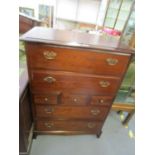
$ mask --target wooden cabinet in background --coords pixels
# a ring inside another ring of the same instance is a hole
[[[32,17],[30,17],[26,15],[20,14],[19,17],[19,33],[24,33],[36,26],[40,26],[41,25],[41,21],[38,20]]]
[[[30,92],[28,86],[27,86],[20,98],[19,105],[19,154],[21,155],[25,154],[23,155],[28,155],[30,151],[32,141],[33,131],[33,127],[32,116],[30,100]]]
[[[111,37],[107,40],[109,38],[102,36],[100,37],[96,35],[60,30],[56,30],[48,28],[35,27],[20,38],[25,41],[25,43],[30,85],[33,103],[32,102],[33,110],[33,115],[35,126],[34,134],[95,134],[99,137],[101,134],[102,127],[107,117],[112,105],[114,99],[124,76],[132,56],[133,51],[127,47]]]

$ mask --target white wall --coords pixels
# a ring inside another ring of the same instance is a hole
[[[56,17],[59,18],[67,19],[72,20],[76,20],[76,18],[77,4],[78,0],[57,0],[56,2],[57,8],[56,13]]]
[[[79,0],[79,4],[77,16],[77,21],[85,22],[89,23],[96,24],[98,12],[99,11],[99,7],[100,1],[92,0]]]
[[[57,0],[56,3],[56,9],[57,9],[56,13],[56,17],[60,18],[67,19],[75,21],[84,22],[89,23],[96,24],[99,11],[101,1],[99,0]],[[106,1],[108,0],[104,0],[102,1]]]

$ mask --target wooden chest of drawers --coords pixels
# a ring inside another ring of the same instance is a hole
[[[35,134],[95,134],[100,137],[102,127],[108,114],[118,89],[129,64],[133,51],[129,49],[115,40],[105,40],[108,38],[100,37],[95,35],[61,30],[56,30],[48,28],[35,27],[20,38],[25,41],[29,76],[33,106],[33,115],[35,123]]]

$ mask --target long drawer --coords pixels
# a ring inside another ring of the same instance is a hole
[[[51,120],[53,121],[47,120],[49,121],[38,120],[36,123],[36,129],[39,131],[90,131],[97,132],[102,126],[102,122],[98,121],[65,121]]]
[[[109,108],[108,107],[94,106],[61,106],[43,105],[36,105],[36,114],[37,118],[42,117],[50,118],[67,119],[96,119],[103,120],[107,114]]]
[[[51,71],[40,71],[34,70],[36,71],[32,71],[31,78],[32,90],[33,92],[46,93],[52,93],[53,91],[64,92],[87,94],[97,94],[101,95],[105,93],[109,93],[113,94],[116,93],[118,87],[120,82],[120,79],[116,77],[110,77],[91,75],[85,74],[71,73],[67,72]]]
[[[30,68],[50,69],[53,70],[74,72],[75,71],[81,73],[97,74],[102,75],[106,75],[121,76],[124,72],[128,64],[130,57],[131,56],[127,54],[122,55],[118,55],[111,53],[106,53],[106,51],[97,52],[88,50],[78,49],[61,48],[44,45],[40,44],[40,45],[33,43],[28,43],[26,49],[27,47],[27,54],[29,62]]]

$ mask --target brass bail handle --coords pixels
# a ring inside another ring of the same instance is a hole
[[[52,114],[50,113],[54,112],[54,108],[48,107],[47,106],[44,110],[47,114]]]
[[[48,76],[43,79],[45,82],[52,83],[56,81],[56,79],[50,76]]]
[[[106,81],[102,80],[104,81],[100,81],[99,83],[101,87],[108,87],[110,84],[110,82]]]
[[[107,58],[106,61],[109,65],[113,66],[117,64],[118,63],[118,59],[112,58]]]
[[[51,60],[55,59],[57,55],[55,52],[51,51],[44,51],[43,54],[46,59]]]
[[[87,125],[87,127],[91,129],[95,127],[97,125],[95,123],[89,122]]]
[[[96,115],[100,114],[100,110],[98,109],[92,109],[91,112],[92,115]]]
[[[45,123],[45,126],[48,128],[50,128],[54,126],[54,123]]]

